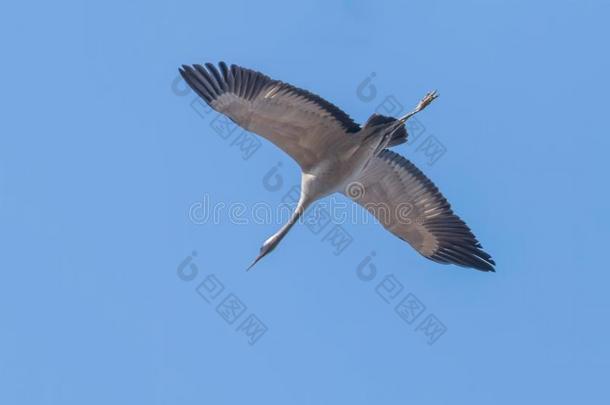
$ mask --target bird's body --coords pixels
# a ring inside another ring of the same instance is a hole
[[[375,147],[380,141],[378,137],[365,139],[366,133],[357,133],[351,138],[349,138],[344,142],[339,143],[328,149],[319,162],[302,172],[302,182],[301,189],[309,195],[314,201],[336,192],[343,192],[348,185],[356,180],[366,165],[375,154]]]
[[[336,106],[309,92],[270,78],[260,73],[233,65],[229,68],[221,62],[218,70],[213,64],[183,66],[180,72],[188,84],[213,108],[226,115],[239,125],[270,140],[297,161],[301,168],[301,194],[293,215],[281,229],[264,242],[259,255],[252,265],[276,247],[309,206],[315,201],[334,193],[343,193],[375,215],[385,228],[410,244],[424,256],[440,263],[450,263],[492,272],[494,262],[481,246],[464,222],[454,214],[449,204],[430,180],[410,162],[387,148],[406,142],[407,136],[404,124],[411,116],[424,108],[436,97],[436,93],[429,93],[418,105],[414,111],[398,119],[375,114],[361,127]]]

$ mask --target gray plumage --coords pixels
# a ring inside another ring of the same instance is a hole
[[[481,246],[466,224],[453,213],[450,205],[434,184],[408,160],[387,148],[406,142],[407,134],[404,124],[412,115],[423,109],[438,96],[430,92],[418,105],[414,111],[398,119],[374,113],[361,128],[347,114],[331,103],[312,93],[251,70],[221,62],[217,68],[214,64],[182,66],[180,73],[190,87],[214,109],[228,117],[238,125],[269,140],[293,158],[302,169],[301,195],[294,213],[288,222],[275,234],[265,241],[258,256],[250,267],[275,248],[303,213],[314,201],[336,192],[343,193],[375,215],[383,226],[395,235],[407,242],[423,256],[440,263],[449,263],[485,271],[494,271],[494,262]],[[348,189],[355,185],[362,189],[355,194]]]

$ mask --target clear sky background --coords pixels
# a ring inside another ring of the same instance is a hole
[[[22,2],[0,5],[1,66],[0,187],[0,404],[340,404],[447,404],[608,403],[609,350],[608,247],[608,185],[609,3],[604,1],[341,1],[244,1]],[[244,152],[244,134],[218,135],[209,115],[175,81],[179,64],[223,61],[247,66],[322,95],[361,122],[391,99],[410,109],[427,90],[438,89],[442,96],[419,117],[421,137],[397,148],[434,180],[498,263],[495,275],[430,262],[376,224],[343,224],[340,229],[352,240],[339,255],[330,235],[336,223],[298,224],[277,249],[248,273],[244,270],[279,224],[234,224],[226,213],[215,223],[193,220],[189,214],[205,196],[213,203],[265,203],[275,208],[298,180],[298,166],[266,140],[253,154]],[[422,144],[429,139],[445,150],[433,163]],[[418,304],[404,319],[399,316],[401,302]]]

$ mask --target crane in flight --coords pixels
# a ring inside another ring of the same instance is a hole
[[[248,269],[273,250],[313,202],[333,193],[343,193],[372,213],[387,230],[408,243],[423,256],[438,263],[458,265],[484,271],[494,271],[495,262],[483,249],[470,229],[452,210],[450,205],[434,184],[413,163],[388,148],[407,142],[407,132],[404,124],[409,118],[429,105],[437,96],[437,92],[430,92],[421,100],[413,111],[398,119],[374,113],[362,127],[354,122],[347,114],[331,103],[310,92],[271,78],[256,71],[220,62],[218,67],[210,63],[203,65],[184,65],[178,70],[187,84],[212,108],[228,117],[238,125],[269,140],[295,160],[301,168],[301,183],[300,196],[296,208],[286,224],[264,242],[258,255]]]

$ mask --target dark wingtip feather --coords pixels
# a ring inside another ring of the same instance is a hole
[[[182,78],[186,80],[186,71],[187,65],[181,65],[178,70]]]
[[[487,272],[495,272],[495,263],[487,253],[480,251],[480,254],[476,255],[473,255],[471,264],[470,262],[469,267],[479,270]]]
[[[495,268],[489,263],[480,261],[481,264],[473,265],[472,268],[483,271],[488,272],[495,272]]]

